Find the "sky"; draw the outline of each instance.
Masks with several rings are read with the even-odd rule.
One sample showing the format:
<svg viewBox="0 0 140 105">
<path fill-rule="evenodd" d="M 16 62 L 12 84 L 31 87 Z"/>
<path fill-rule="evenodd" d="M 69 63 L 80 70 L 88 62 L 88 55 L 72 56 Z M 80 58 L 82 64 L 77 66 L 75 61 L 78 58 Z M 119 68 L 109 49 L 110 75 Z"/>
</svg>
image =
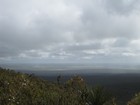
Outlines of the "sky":
<svg viewBox="0 0 140 105">
<path fill-rule="evenodd" d="M 85 63 L 83 62 L 90 63 L 140 63 L 140 0 L 0 0 L 0 63 Z"/>
</svg>

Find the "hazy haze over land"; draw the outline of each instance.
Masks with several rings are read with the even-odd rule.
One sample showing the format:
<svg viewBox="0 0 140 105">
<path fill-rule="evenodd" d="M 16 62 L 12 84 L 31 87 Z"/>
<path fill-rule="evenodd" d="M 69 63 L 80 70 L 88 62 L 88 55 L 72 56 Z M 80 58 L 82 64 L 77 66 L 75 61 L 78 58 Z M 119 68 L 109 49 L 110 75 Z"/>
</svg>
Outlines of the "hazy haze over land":
<svg viewBox="0 0 140 105">
<path fill-rule="evenodd" d="M 34 63 L 38 64 L 51 63 L 79 63 L 102 64 L 107 63 L 113 66 L 113 64 L 130 64 L 132 65 L 140 63 L 140 13 L 140 0 L 26 0 L 22 1 L 18 0 L 0 0 L 0 64 L 7 64 L 11 63 L 15 64 L 20 63 Z"/>
</svg>

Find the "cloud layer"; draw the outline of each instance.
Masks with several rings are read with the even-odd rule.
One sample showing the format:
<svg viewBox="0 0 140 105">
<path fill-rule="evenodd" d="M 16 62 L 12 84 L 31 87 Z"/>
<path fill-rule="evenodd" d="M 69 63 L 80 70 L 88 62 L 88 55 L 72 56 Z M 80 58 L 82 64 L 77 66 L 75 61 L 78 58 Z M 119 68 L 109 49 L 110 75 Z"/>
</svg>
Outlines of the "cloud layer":
<svg viewBox="0 0 140 105">
<path fill-rule="evenodd" d="M 85 62 L 83 61 L 92 62 L 109 62 L 139 62 L 140 60 L 140 29 L 139 31 L 140 23 L 140 6 L 139 0 L 119 0 L 115 1 L 105 0 L 46 0 L 26 0 L 22 1 L 16 0 L 0 0 L 0 61 L 3 62 L 41 62 Z"/>
</svg>

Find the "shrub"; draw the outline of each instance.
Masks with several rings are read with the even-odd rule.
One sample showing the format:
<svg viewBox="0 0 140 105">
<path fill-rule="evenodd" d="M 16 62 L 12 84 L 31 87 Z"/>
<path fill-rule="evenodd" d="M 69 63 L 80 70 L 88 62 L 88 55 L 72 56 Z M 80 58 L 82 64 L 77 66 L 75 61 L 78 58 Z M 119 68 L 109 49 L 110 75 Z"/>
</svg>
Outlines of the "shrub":
<svg viewBox="0 0 140 105">
<path fill-rule="evenodd" d="M 103 87 L 96 86 L 98 87 L 93 87 L 90 91 L 89 89 L 89 93 L 88 100 L 90 105 L 102 105 L 106 103 L 107 101 L 111 100 L 111 96 L 105 91 Z"/>
<path fill-rule="evenodd" d="M 139 93 L 135 95 L 133 99 L 130 99 L 132 100 L 128 102 L 127 105 L 140 105 L 140 93 Z"/>
<path fill-rule="evenodd" d="M 111 99 L 107 92 L 101 87 L 93 87 L 92 89 L 88 89 L 84 80 L 81 76 L 75 76 L 66 82 L 65 85 L 61 84 L 58 76 L 58 83 L 54 83 L 46 81 L 34 76 L 34 75 L 25 74 L 18 72 L 18 73 L 12 70 L 4 69 L 0 68 L 0 105 L 111 105 L 112 101 L 109 100 Z M 112 104 L 112 105 L 116 105 L 114 104 Z"/>
</svg>

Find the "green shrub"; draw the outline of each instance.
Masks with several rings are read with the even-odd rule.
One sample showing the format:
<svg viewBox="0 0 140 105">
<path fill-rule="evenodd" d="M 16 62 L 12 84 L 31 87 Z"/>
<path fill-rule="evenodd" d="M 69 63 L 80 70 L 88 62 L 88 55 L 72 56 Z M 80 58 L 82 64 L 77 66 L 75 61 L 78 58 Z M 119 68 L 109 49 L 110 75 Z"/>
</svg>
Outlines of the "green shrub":
<svg viewBox="0 0 140 105">
<path fill-rule="evenodd" d="M 41 79 L 37 77 L 35 77 L 32 73 L 31 75 L 13 71 L 14 70 L 4 69 L 0 68 L 0 105 L 110 105 L 110 98 L 103 88 L 99 87 L 93 87 L 92 89 L 88 89 L 84 80 L 81 76 L 75 76 L 69 80 L 64 84 L 60 84 L 60 80 L 58 77 L 58 83 L 49 82 L 46 80 Z M 114 105 L 116 104 L 111 104 Z"/>
<path fill-rule="evenodd" d="M 93 87 L 90 91 L 89 89 L 89 93 L 88 100 L 90 105 L 102 105 L 106 103 L 107 101 L 111 100 L 111 98 L 109 94 L 109 93 L 106 92 L 103 88 L 104 87 L 95 86 L 97 87 Z"/>
<path fill-rule="evenodd" d="M 140 93 L 139 93 L 135 95 L 133 99 L 130 99 L 132 100 L 128 102 L 127 105 L 140 105 Z"/>
</svg>

